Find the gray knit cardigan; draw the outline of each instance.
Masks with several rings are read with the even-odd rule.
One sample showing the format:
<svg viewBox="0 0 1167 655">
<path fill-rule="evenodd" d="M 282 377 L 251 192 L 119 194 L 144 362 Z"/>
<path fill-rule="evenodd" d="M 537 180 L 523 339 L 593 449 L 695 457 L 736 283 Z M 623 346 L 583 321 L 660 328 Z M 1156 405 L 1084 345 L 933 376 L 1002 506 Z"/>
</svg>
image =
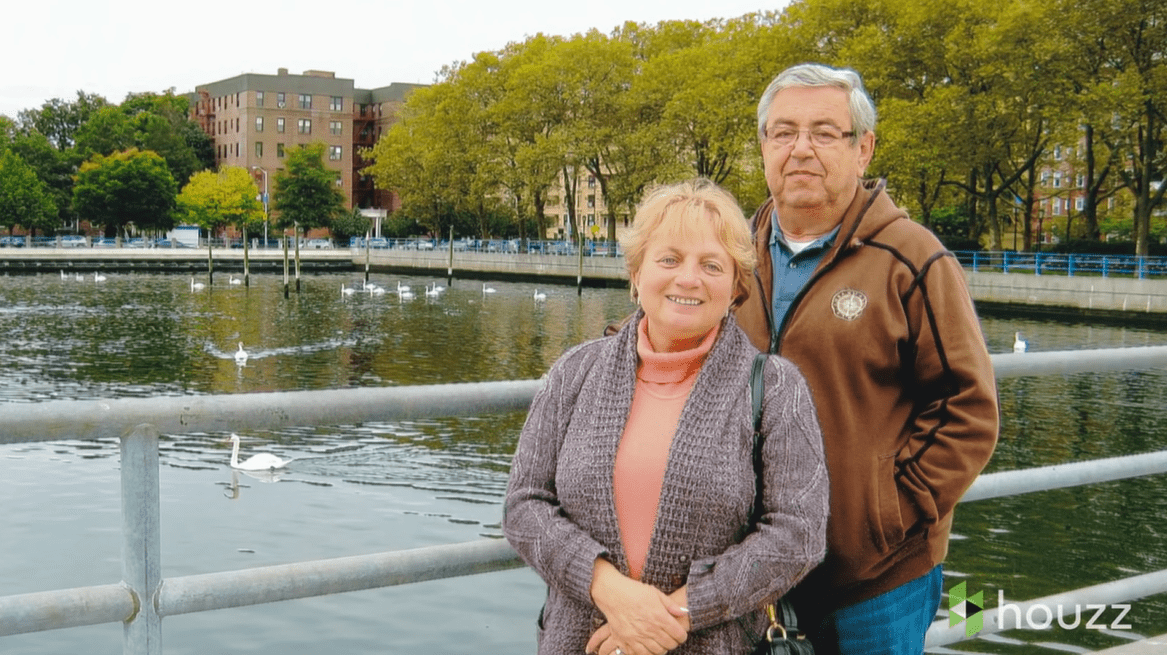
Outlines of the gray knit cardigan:
<svg viewBox="0 0 1167 655">
<path fill-rule="evenodd" d="M 809 390 L 795 365 L 774 355 L 765 368 L 764 433 L 764 515 L 757 530 L 746 534 L 755 495 L 749 377 L 756 350 L 731 316 L 726 318 L 682 411 L 670 452 L 642 580 L 668 593 L 686 583 L 692 629 L 688 639 L 674 654 L 745 654 L 763 631 L 762 604 L 785 593 L 824 557 L 829 483 L 820 432 Z M 514 456 L 504 511 L 503 531 L 515 550 L 548 583 L 549 593 L 538 623 L 539 653 L 582 655 L 589 636 L 605 621 L 589 594 L 595 558 L 605 557 L 626 574 L 628 567 L 617 524 L 613 492 L 614 460 L 636 384 L 638 314 L 615 335 L 582 344 L 569 350 L 553 365 L 534 399 Z"/>
</svg>

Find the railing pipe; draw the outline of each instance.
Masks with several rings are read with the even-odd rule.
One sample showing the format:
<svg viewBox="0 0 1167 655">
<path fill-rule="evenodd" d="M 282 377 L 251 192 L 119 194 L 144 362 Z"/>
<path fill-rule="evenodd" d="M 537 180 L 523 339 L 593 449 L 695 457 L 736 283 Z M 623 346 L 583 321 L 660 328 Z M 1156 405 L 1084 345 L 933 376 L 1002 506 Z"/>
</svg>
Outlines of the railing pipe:
<svg viewBox="0 0 1167 655">
<path fill-rule="evenodd" d="M 0 444 L 79 438 L 89 439 L 120 438 L 127 429 L 142 423 L 151 423 L 160 433 L 177 434 L 278 428 L 297 425 L 343 425 L 369 421 L 492 414 L 526 410 L 540 384 L 538 380 L 509 381 L 416 386 L 194 396 L 114 399 L 95 401 L 60 401 L 0 404 Z"/>
<path fill-rule="evenodd" d="M 133 593 L 122 584 L 107 584 L 95 586 L 6 596 L 0 596 L 0 637 L 19 634 L 126 621 L 136 613 L 137 607 Z"/>
<path fill-rule="evenodd" d="M 1066 374 L 1155 368 L 1167 365 L 1167 346 L 1140 347 L 1066 351 L 1056 351 L 994 354 L 991 359 L 997 379 L 1037 375 Z"/>
<path fill-rule="evenodd" d="M 525 565 L 508 543 L 500 539 L 482 539 L 476 541 L 365 555 L 172 578 L 166 580 L 158 597 L 158 611 L 161 616 L 168 616 L 406 584 L 518 568 Z"/>
<path fill-rule="evenodd" d="M 961 502 L 967 502 L 1084 485 L 1156 474 L 1167 473 L 1167 451 L 1154 452 L 1027 469 L 1000 472 L 980 475 L 962 497 Z"/>
<path fill-rule="evenodd" d="M 158 432 L 152 425 L 144 424 L 138 426 L 121 440 L 121 487 L 123 530 L 123 582 L 133 593 L 137 612 L 124 623 L 123 644 L 125 653 L 146 654 L 162 654 L 161 633 L 161 621 L 154 605 L 155 595 L 162 582 L 161 565 L 159 483 L 160 479 Z"/>
</svg>

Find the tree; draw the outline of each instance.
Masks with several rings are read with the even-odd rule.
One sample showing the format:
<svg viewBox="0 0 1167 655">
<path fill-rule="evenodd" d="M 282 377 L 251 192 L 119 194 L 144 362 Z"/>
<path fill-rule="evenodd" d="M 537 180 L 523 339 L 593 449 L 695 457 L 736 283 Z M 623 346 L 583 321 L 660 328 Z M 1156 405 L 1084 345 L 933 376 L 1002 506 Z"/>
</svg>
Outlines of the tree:
<svg viewBox="0 0 1167 655">
<path fill-rule="evenodd" d="M 74 216 L 72 209 L 73 179 L 77 166 L 75 152 L 71 149 L 64 151 L 57 150 L 44 135 L 36 131 L 19 130 L 14 133 L 9 148 L 23 159 L 35 172 L 50 194 L 57 211 L 56 224 L 71 222 Z"/>
<path fill-rule="evenodd" d="M 57 225 L 57 209 L 52 199 L 50 190 L 38 177 L 35 171 L 14 152 L 9 149 L 0 148 L 0 224 L 11 232 L 14 225 L 21 225 L 34 234 L 37 229 L 48 230 Z"/>
<path fill-rule="evenodd" d="M 187 99 L 174 96 L 171 91 L 161 95 L 149 93 L 130 95 L 121 106 L 109 105 L 96 110 L 76 132 L 76 148 L 85 159 L 95 154 L 107 155 L 133 147 L 157 153 L 165 159 L 175 181 L 186 183 L 193 173 L 213 166 L 213 150 L 209 143 L 209 139 L 187 115 Z M 192 139 L 192 125 L 207 143 L 206 148 L 199 139 Z M 209 149 L 209 159 L 205 156 L 204 149 Z"/>
<path fill-rule="evenodd" d="M 318 227 L 326 227 L 346 211 L 344 196 L 336 184 L 337 173 L 324 165 L 325 144 L 319 142 L 292 149 L 289 153 L 285 169 L 276 174 L 275 189 L 273 196 L 274 210 L 278 212 L 277 226 L 283 228 L 297 226 L 305 230 Z"/>
<path fill-rule="evenodd" d="M 362 214 L 360 208 L 354 207 L 351 211 L 336 217 L 330 226 L 330 231 L 334 239 L 343 243 L 355 236 L 365 236 L 371 229 L 371 220 Z"/>
<path fill-rule="evenodd" d="M 95 112 L 109 103 L 100 95 L 86 93 L 79 90 L 75 101 L 66 101 L 59 98 L 52 99 L 43 104 L 40 109 L 32 109 L 19 112 L 18 117 L 24 129 L 36 131 L 45 136 L 58 150 L 63 151 L 74 146 L 77 131 L 89 118 Z"/>
<path fill-rule="evenodd" d="M 75 211 L 93 224 L 105 225 L 105 236 L 114 236 L 129 223 L 140 229 L 166 230 L 173 227 L 177 185 L 163 159 L 155 153 L 130 149 L 107 156 L 97 155 L 83 164 L 78 172 L 73 190 Z"/>
<path fill-rule="evenodd" d="M 218 171 L 201 171 L 191 176 L 190 182 L 185 185 L 177 199 L 179 214 L 183 219 L 206 229 L 211 236 L 227 225 L 235 225 L 253 232 L 261 228 L 265 217 L 262 204 L 258 198 L 259 191 L 252 176 L 243 167 L 225 166 Z"/>
</svg>

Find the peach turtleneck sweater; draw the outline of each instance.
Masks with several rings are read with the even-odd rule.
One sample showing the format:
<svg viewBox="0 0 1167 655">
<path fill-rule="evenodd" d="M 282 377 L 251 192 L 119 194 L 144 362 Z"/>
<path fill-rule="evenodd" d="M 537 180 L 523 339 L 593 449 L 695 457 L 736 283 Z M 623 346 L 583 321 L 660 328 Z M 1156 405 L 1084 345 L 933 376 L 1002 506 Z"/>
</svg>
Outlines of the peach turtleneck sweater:
<svg viewBox="0 0 1167 655">
<path fill-rule="evenodd" d="M 655 523 L 659 500 L 671 446 L 680 415 L 706 356 L 711 349 L 721 326 L 716 326 L 697 347 L 686 351 L 658 353 L 654 351 L 648 338 L 647 321 L 642 319 L 637 329 L 639 363 L 635 389 L 624 431 L 616 454 L 613 483 L 618 525 L 629 564 L 631 578 L 639 580 L 646 560 Z"/>
</svg>

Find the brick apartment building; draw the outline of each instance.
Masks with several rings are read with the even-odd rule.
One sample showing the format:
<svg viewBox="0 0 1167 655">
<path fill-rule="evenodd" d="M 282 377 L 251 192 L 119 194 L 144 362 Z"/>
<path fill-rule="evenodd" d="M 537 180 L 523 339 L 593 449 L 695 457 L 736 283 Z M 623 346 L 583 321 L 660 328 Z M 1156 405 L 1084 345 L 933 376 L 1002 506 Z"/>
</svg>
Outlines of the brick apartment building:
<svg viewBox="0 0 1167 655">
<path fill-rule="evenodd" d="M 198 86 L 190 96 L 193 117 L 213 140 L 217 164 L 243 167 L 251 171 L 262 190 L 266 171 L 269 193 L 277 171 L 282 169 L 288 152 L 294 147 L 322 141 L 326 146 L 325 165 L 336 172 L 337 185 L 342 189 L 349 207 L 386 211 L 396 209 L 397 199 L 390 191 L 375 188 L 371 176 L 361 174 L 361 169 L 369 163 L 361 158 L 360 149 L 372 146 L 393 123 L 407 95 L 420 85 L 400 83 L 374 89 L 356 89 L 352 79 L 338 78 L 333 72 L 310 70 L 298 76 L 281 67 L 275 76 L 249 73 Z"/>
</svg>

